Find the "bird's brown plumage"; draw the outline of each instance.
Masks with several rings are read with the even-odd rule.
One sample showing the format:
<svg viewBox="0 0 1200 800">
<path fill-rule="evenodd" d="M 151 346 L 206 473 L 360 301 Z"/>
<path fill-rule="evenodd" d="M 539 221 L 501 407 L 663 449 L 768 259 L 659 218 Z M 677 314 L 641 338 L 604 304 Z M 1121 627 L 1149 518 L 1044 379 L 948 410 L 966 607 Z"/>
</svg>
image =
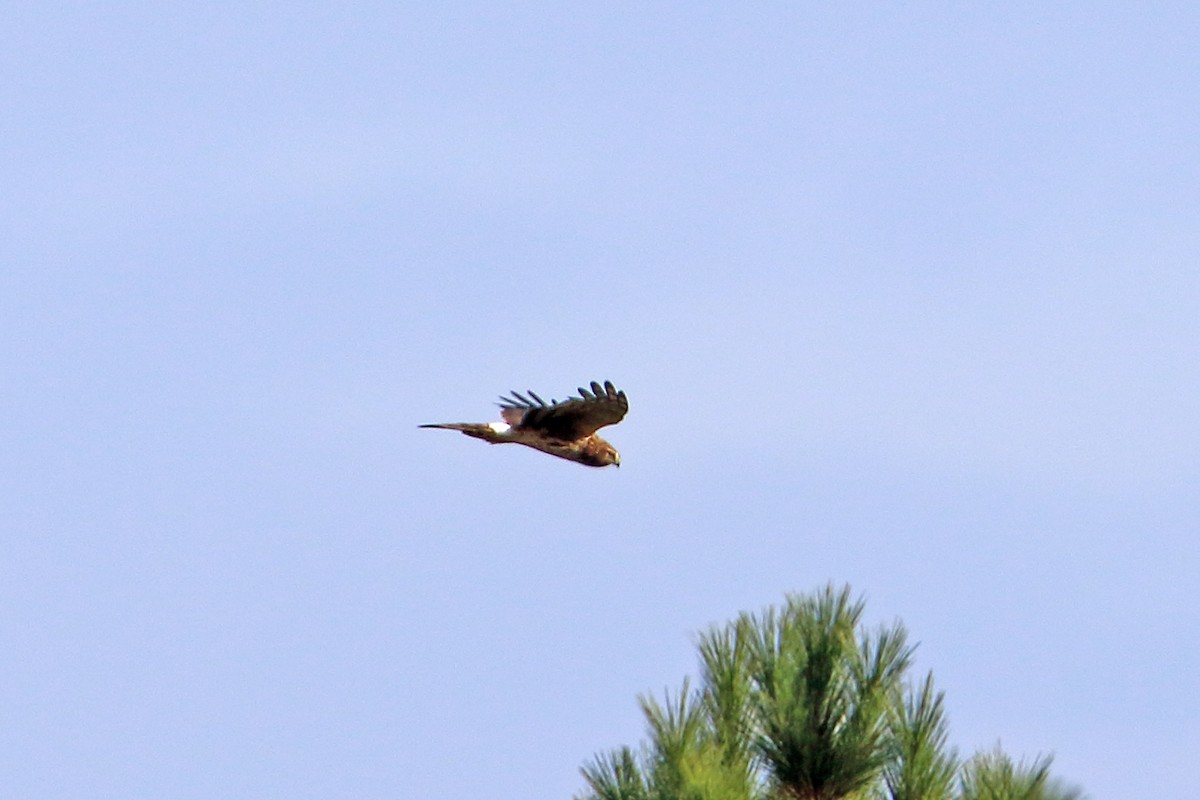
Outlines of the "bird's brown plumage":
<svg viewBox="0 0 1200 800">
<path fill-rule="evenodd" d="M 619 454 L 610 444 L 595 434 L 598 429 L 621 421 L 629 409 L 624 391 L 618 391 L 609 380 L 602 387 L 597 381 L 590 384 L 590 392 L 580 386 L 578 397 L 570 397 L 561 402 L 552 400 L 548 403 L 531 390 L 525 396 L 513 390 L 510 397 L 501 397 L 500 407 L 504 424 L 458 423 L 428 424 L 419 427 L 457 430 L 467 435 L 493 443 L 519 443 L 574 462 L 597 467 L 620 464 Z"/>
</svg>

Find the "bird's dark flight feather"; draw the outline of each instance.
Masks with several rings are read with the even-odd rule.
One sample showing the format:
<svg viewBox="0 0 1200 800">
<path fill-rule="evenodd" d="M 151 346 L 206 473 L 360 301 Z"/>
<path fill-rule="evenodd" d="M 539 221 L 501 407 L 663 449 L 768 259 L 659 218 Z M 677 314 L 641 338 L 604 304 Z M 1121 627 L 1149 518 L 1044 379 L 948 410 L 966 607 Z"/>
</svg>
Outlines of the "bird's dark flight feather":
<svg viewBox="0 0 1200 800">
<path fill-rule="evenodd" d="M 523 430 L 538 431 L 550 437 L 565 441 L 573 441 L 590 436 L 599 428 L 619 422 L 628 411 L 628 402 L 624 392 L 616 390 L 611 381 L 606 381 L 602 387 L 598 382 L 591 382 L 591 392 L 579 387 L 579 397 L 571 397 L 561 402 L 553 400 L 548 404 L 531 391 L 526 392 L 534 399 L 529 399 L 513 390 L 511 398 L 501 398 L 500 406 L 505 409 L 515 409 L 523 412 L 519 422 L 515 427 Z"/>
</svg>

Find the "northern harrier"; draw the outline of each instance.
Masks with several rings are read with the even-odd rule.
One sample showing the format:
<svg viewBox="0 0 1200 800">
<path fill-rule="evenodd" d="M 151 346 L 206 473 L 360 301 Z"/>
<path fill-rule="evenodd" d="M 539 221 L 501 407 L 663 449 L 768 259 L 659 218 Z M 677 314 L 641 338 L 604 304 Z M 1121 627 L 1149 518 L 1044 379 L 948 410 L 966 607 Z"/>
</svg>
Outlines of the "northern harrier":
<svg viewBox="0 0 1200 800">
<path fill-rule="evenodd" d="M 532 391 L 528 391 L 529 399 L 513 390 L 510 398 L 502 396 L 500 403 L 502 422 L 425 424 L 419 427 L 455 430 L 490 443 L 516 443 L 525 445 L 549 454 L 592 467 L 620 466 L 620 456 L 615 448 L 596 434 L 597 429 L 620 422 L 628 411 L 628 401 L 623 391 L 617 391 L 611 382 L 606 381 L 603 386 L 596 382 L 590 384 L 591 392 L 579 387 L 579 397 L 570 397 L 561 402 L 552 399 L 548 404 Z"/>
</svg>

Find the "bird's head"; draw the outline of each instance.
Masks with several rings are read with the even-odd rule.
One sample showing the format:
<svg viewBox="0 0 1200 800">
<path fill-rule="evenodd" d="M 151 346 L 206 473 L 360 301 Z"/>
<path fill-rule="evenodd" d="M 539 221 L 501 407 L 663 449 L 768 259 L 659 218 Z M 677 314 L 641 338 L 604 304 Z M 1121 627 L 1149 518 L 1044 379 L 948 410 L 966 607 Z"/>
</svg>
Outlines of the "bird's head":
<svg viewBox="0 0 1200 800">
<path fill-rule="evenodd" d="M 583 460 L 584 463 L 590 466 L 603 467 L 611 465 L 620 466 L 620 456 L 618 451 L 606 442 L 601 441 L 593 448 L 588 452 Z"/>
</svg>

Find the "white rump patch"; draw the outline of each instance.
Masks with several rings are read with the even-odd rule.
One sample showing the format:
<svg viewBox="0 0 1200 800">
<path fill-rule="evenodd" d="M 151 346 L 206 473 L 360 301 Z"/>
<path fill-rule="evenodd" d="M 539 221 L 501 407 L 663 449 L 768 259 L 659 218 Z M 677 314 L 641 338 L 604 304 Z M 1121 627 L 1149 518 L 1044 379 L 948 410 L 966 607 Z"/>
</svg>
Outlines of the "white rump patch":
<svg viewBox="0 0 1200 800">
<path fill-rule="evenodd" d="M 495 434 L 504 434 L 510 432 L 511 426 L 504 422 L 492 422 L 487 425 Z"/>
</svg>

